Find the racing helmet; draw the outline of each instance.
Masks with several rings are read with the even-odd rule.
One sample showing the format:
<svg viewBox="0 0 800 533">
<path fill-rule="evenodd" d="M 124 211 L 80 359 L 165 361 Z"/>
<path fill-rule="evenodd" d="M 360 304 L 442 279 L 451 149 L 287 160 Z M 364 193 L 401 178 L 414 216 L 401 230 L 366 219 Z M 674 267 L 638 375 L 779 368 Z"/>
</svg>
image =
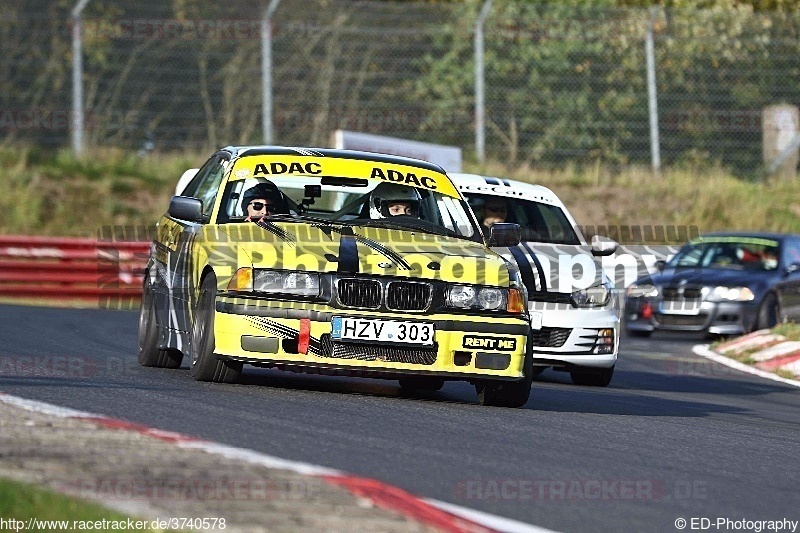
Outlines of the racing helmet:
<svg viewBox="0 0 800 533">
<path fill-rule="evenodd" d="M 247 214 L 247 207 L 252 200 L 257 199 L 261 199 L 270 200 L 276 207 L 274 214 L 289 214 L 288 204 L 283 194 L 274 183 L 267 181 L 257 184 L 244 192 L 242 196 L 241 207 L 243 213 Z"/>
<path fill-rule="evenodd" d="M 410 216 L 419 217 L 421 197 L 418 191 L 412 187 L 391 183 L 381 183 L 371 192 L 370 201 L 370 219 L 379 219 L 391 217 L 388 207 L 390 203 L 399 202 L 407 202 L 410 206 Z"/>
</svg>

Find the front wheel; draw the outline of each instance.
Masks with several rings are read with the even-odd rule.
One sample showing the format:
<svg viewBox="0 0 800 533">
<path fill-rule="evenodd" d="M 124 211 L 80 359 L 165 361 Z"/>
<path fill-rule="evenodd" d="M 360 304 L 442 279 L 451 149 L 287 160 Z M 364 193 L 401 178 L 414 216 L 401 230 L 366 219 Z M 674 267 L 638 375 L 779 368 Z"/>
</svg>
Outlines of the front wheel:
<svg viewBox="0 0 800 533">
<path fill-rule="evenodd" d="M 602 369 L 587 371 L 588 370 L 571 371 L 570 375 L 573 382 L 578 385 L 604 387 L 609 385 L 613 377 L 615 367 L 613 366 L 607 369 Z"/>
<path fill-rule="evenodd" d="M 215 302 L 217 287 L 215 275 L 211 274 L 205 277 L 201 285 L 200 293 L 192 327 L 190 345 L 191 362 L 190 373 L 193 378 L 198 381 L 208 381 L 222 383 L 234 383 L 238 378 L 242 369 L 242 363 L 221 359 L 214 353 L 215 345 L 214 328 Z"/>
<path fill-rule="evenodd" d="M 142 366 L 175 369 L 180 367 L 184 356 L 179 350 L 167 348 L 163 349 L 158 347 L 158 328 L 156 319 L 155 300 L 149 282 L 146 277 L 144 286 L 139 318 L 138 331 L 138 348 L 137 359 Z"/>
<path fill-rule="evenodd" d="M 528 402 L 531 391 L 532 382 L 534 373 L 531 353 L 526 353 L 523 369 L 523 378 L 517 381 L 509 381 L 489 380 L 476 384 L 476 390 L 478 394 L 479 403 L 483 405 L 515 408 L 524 406 Z"/>
<path fill-rule="evenodd" d="M 756 329 L 770 329 L 778 325 L 780 318 L 780 305 L 776 295 L 772 292 L 769 292 L 764 298 L 760 307 L 759 308 Z"/>
</svg>

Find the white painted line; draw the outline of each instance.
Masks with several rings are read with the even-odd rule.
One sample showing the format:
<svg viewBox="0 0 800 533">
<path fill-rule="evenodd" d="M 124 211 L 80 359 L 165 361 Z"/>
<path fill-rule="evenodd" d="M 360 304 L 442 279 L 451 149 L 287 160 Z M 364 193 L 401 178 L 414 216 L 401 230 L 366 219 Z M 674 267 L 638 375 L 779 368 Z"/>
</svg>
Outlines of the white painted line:
<svg viewBox="0 0 800 533">
<path fill-rule="evenodd" d="M 780 356 L 786 355 L 792 352 L 800 351 L 800 341 L 785 341 L 749 355 L 750 358 L 759 362 L 768 360 Z"/>
<path fill-rule="evenodd" d="M 186 449 L 196 449 L 227 458 L 276 469 L 288 470 L 302 475 L 321 476 L 329 475 L 338 476 L 343 476 L 347 474 L 337 470 L 313 464 L 283 459 L 252 450 L 225 445 L 220 443 L 205 441 L 181 441 L 175 443 L 178 447 Z"/>
<path fill-rule="evenodd" d="M 800 360 L 796 361 L 794 361 L 781 366 L 780 369 L 788 371 L 793 373 L 796 375 L 800 375 Z"/>
<path fill-rule="evenodd" d="M 31 411 L 53 416 L 60 418 L 77 418 L 94 417 L 99 416 L 90 413 L 59 406 L 0 393 L 0 400 L 4 403 L 16 406 Z"/>
<path fill-rule="evenodd" d="M 729 346 L 725 346 L 724 348 L 720 348 L 720 351 L 726 353 L 731 351 L 737 354 L 743 351 L 756 348 L 760 346 L 775 342 L 784 341 L 785 337 L 779 335 L 769 334 L 748 339 L 746 342 L 735 342 Z"/>
<path fill-rule="evenodd" d="M 780 377 L 773 373 L 758 369 L 719 354 L 710 349 L 708 345 L 695 345 L 692 350 L 695 354 L 706 358 L 740 371 L 800 388 L 800 381 Z"/>
<path fill-rule="evenodd" d="M 725 342 L 719 345 L 718 349 L 722 352 L 724 352 L 731 348 L 747 342 L 751 339 L 764 335 L 767 335 L 771 333 L 771 329 L 762 329 L 747 334 L 743 336 L 736 339 Z"/>
<path fill-rule="evenodd" d="M 504 533 L 557 533 L 556 531 L 511 519 L 501 517 L 480 511 L 433 499 L 422 499 L 427 503 L 449 513 L 477 523 L 496 531 L 500 531 Z"/>
</svg>

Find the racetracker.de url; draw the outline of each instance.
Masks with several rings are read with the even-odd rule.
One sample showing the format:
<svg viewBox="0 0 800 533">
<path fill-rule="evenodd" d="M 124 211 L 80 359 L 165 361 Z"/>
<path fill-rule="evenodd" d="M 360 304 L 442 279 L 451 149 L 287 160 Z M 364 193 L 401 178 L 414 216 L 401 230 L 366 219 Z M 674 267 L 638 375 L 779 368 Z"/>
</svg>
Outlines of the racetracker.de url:
<svg viewBox="0 0 800 533">
<path fill-rule="evenodd" d="M 704 517 L 692 517 L 688 518 L 677 518 L 674 523 L 678 530 L 706 531 L 710 530 L 719 531 L 745 531 L 758 533 L 765 532 L 781 532 L 788 531 L 794 533 L 800 523 L 800 521 L 784 519 L 772 520 L 758 520 L 734 519 L 723 517 L 710 518 Z"/>
<path fill-rule="evenodd" d="M 223 530 L 227 527 L 225 518 L 177 518 L 146 520 L 136 520 L 132 519 L 114 520 L 103 519 L 99 520 L 42 520 L 35 518 L 29 518 L 25 520 L 20 520 L 13 518 L 0 518 L 0 531 L 6 530 L 19 532 L 24 531 L 127 531 L 163 531 L 168 529 L 181 530 Z"/>
</svg>

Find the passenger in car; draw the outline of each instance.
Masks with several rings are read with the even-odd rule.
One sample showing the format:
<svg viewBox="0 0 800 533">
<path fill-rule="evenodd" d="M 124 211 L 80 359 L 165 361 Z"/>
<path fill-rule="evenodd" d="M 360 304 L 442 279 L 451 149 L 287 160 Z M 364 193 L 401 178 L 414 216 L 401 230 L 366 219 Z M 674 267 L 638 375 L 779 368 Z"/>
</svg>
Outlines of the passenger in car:
<svg viewBox="0 0 800 533">
<path fill-rule="evenodd" d="M 416 190 L 410 187 L 392 183 L 381 183 L 371 192 L 369 205 L 370 211 L 370 218 L 377 219 L 403 215 L 419 218 L 420 208 L 420 195 Z"/>
<path fill-rule="evenodd" d="M 502 223 L 506 221 L 508 208 L 505 199 L 498 197 L 489 197 L 484 204 L 484 208 L 482 225 L 487 229 L 493 224 L 498 223 Z"/>
</svg>

